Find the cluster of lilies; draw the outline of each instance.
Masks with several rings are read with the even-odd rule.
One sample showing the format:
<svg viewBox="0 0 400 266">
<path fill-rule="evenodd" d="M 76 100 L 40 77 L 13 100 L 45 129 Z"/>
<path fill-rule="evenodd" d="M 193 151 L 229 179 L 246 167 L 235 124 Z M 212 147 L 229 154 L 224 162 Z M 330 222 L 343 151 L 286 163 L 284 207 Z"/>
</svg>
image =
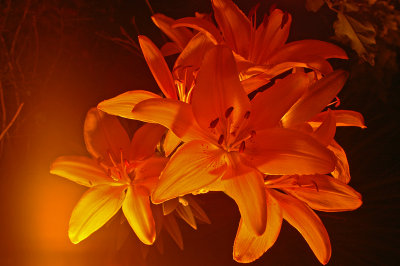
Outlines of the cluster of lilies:
<svg viewBox="0 0 400 266">
<path fill-rule="evenodd" d="M 348 74 L 342 70 L 334 70 L 327 59 L 332 58 L 347 59 L 342 49 L 330 43 L 314 40 L 303 40 L 286 43 L 292 19 L 287 12 L 272 8 L 259 24 L 256 19 L 257 8 L 252 9 L 247 17 L 231 0 L 212 0 L 214 17 L 202 14 L 176 20 L 161 14 L 153 15 L 153 22 L 172 40 L 159 49 L 148 37 L 139 36 L 138 40 L 145 59 L 163 95 L 159 95 L 145 90 L 130 91 L 104 101 L 88 112 L 84 126 L 85 144 L 92 157 L 74 156 L 63 156 L 56 159 L 51 166 L 51 173 L 64 177 L 89 188 L 73 210 L 69 226 L 69 237 L 73 243 L 78 243 L 101 227 L 122 208 L 123 213 L 136 235 L 144 244 L 153 245 L 162 227 L 166 229 L 181 248 L 182 238 L 175 217 L 180 217 L 193 227 L 197 226 L 196 219 L 209 224 L 209 219 L 193 195 L 215 191 L 223 192 L 235 201 L 239 209 L 241 217 L 233 247 L 233 259 L 239 262 L 252 262 L 268 250 L 277 239 L 284 219 L 301 233 L 320 262 L 325 265 L 331 257 L 331 245 L 327 231 L 314 210 L 326 212 L 351 211 L 362 205 L 361 195 L 348 185 L 350 178 L 349 167 L 345 152 L 334 139 L 336 126 L 353 126 L 364 128 L 363 116 L 355 111 L 330 109 L 338 93 L 345 84 Z M 130 139 L 116 116 L 145 122 Z M 177 58 L 171 71 L 164 57 L 176 54 Z"/>
</svg>

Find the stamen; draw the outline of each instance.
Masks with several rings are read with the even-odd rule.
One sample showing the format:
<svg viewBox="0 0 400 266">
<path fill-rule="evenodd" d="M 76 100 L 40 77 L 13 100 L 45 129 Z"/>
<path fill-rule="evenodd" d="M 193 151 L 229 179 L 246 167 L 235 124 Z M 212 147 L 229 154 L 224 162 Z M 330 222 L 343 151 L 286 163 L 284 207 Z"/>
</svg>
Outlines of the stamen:
<svg viewBox="0 0 400 266">
<path fill-rule="evenodd" d="M 218 144 L 221 145 L 223 143 L 224 139 L 224 135 L 220 135 L 219 139 L 218 140 Z"/>
<path fill-rule="evenodd" d="M 250 111 L 247 111 L 244 116 L 244 119 L 248 119 L 250 115 Z"/>
<path fill-rule="evenodd" d="M 116 164 L 110 151 L 108 150 L 107 152 L 110 159 L 114 167 L 117 167 L 117 164 Z"/>
<path fill-rule="evenodd" d="M 228 108 L 225 113 L 225 118 L 229 118 L 229 117 L 231 114 L 234 108 L 232 106 Z"/>
<path fill-rule="evenodd" d="M 216 118 L 216 119 L 210 122 L 209 128 L 213 128 L 212 129 L 216 127 L 219 121 L 219 118 Z"/>
<path fill-rule="evenodd" d="M 289 19 L 289 13 L 285 11 L 284 15 L 283 15 L 281 24 L 280 28 L 283 29 L 283 28 L 288 21 Z"/>
<path fill-rule="evenodd" d="M 245 148 L 245 141 L 242 141 L 239 148 L 239 153 L 240 153 L 244 152 Z"/>
</svg>

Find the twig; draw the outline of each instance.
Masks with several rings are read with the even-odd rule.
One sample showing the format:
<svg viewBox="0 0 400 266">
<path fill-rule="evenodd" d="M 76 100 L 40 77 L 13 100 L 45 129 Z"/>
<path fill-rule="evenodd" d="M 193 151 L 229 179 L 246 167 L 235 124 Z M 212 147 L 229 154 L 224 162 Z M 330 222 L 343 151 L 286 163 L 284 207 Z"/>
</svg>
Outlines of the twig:
<svg viewBox="0 0 400 266">
<path fill-rule="evenodd" d="M 7 126 L 2 132 L 0 135 L 0 142 L 2 139 L 5 135 L 9 129 L 13 124 L 17 118 L 24 104 L 25 103 L 21 103 L 18 108 L 16 112 L 11 120 Z"/>
</svg>

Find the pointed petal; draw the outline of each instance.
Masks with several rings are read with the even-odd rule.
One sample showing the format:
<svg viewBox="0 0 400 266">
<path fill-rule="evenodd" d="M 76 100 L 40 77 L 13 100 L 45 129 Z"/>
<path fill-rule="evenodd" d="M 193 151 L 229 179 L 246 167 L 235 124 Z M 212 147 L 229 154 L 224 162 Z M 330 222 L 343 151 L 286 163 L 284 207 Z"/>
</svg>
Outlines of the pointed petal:
<svg viewBox="0 0 400 266">
<path fill-rule="evenodd" d="M 150 99 L 137 104 L 132 111 L 136 118 L 144 122 L 160 124 L 173 131 L 181 139 L 186 142 L 195 139 L 208 139 L 204 132 L 199 126 L 194 118 L 191 105 L 177 100 L 169 99 Z"/>
<path fill-rule="evenodd" d="M 159 177 L 161 173 L 164 169 L 168 161 L 168 158 L 154 156 L 144 161 L 135 167 L 135 176 L 134 183 L 138 185 L 140 184 L 148 189 L 150 194 L 155 187 L 158 182 Z"/>
<path fill-rule="evenodd" d="M 283 218 L 299 231 L 307 242 L 317 258 L 324 265 L 328 262 L 331 256 L 331 246 L 328 234 L 324 226 L 318 216 L 306 205 L 299 200 L 293 197 L 274 190 L 270 190 L 271 195 L 278 201 L 283 213 Z"/>
<path fill-rule="evenodd" d="M 336 129 L 336 122 L 334 114 L 329 110 L 328 109 L 328 114 L 325 118 L 325 119 L 318 128 L 314 131 L 312 135 L 324 146 L 328 146 L 332 141 L 335 135 Z"/>
<path fill-rule="evenodd" d="M 153 244 L 156 237 L 155 224 L 150 206 L 150 202 L 149 195 L 147 191 L 139 187 L 135 186 L 129 186 L 127 190 L 126 196 L 122 206 L 122 210 L 130 225 L 138 237 L 144 244 L 149 245 Z"/>
<path fill-rule="evenodd" d="M 186 195 L 185 198 L 188 201 L 189 205 L 190 206 L 195 217 L 201 221 L 208 224 L 211 224 L 211 222 L 205 211 L 203 209 L 197 202 L 195 198 L 190 195 Z"/>
<path fill-rule="evenodd" d="M 151 18 L 156 26 L 160 29 L 172 40 L 177 44 L 181 51 L 182 51 L 193 36 L 193 33 L 189 30 L 185 28 L 175 28 L 171 26 L 175 23 L 175 20 L 162 14 L 154 14 Z"/>
<path fill-rule="evenodd" d="M 250 22 L 246 16 L 232 1 L 226 0 L 212 0 L 212 3 L 214 12 L 214 16 L 223 35 L 225 40 L 232 49 L 233 50 L 244 57 L 248 57 L 249 45 L 250 47 L 251 34 L 252 28 Z"/>
<path fill-rule="evenodd" d="M 351 178 L 350 173 L 349 166 L 346 154 L 342 147 L 334 140 L 332 142 L 327 148 L 333 152 L 335 156 L 336 160 L 335 168 L 333 172 L 331 173 L 333 177 L 337 179 L 346 184 L 348 184 L 349 183 Z"/>
<path fill-rule="evenodd" d="M 169 200 L 162 203 L 162 205 L 163 215 L 167 215 L 173 212 L 177 207 L 179 203 L 178 198 L 174 198 L 174 199 Z"/>
<path fill-rule="evenodd" d="M 81 156 L 61 156 L 54 161 L 50 167 L 50 173 L 66 178 L 81 185 L 89 187 L 95 186 L 101 184 L 109 184 L 115 182 L 106 174 L 105 169 L 101 167 L 97 161 L 87 157 Z"/>
<path fill-rule="evenodd" d="M 284 45 L 288 37 L 290 29 L 292 18 L 290 14 L 286 13 L 278 9 L 274 9 L 268 18 L 267 25 L 262 25 L 257 29 L 255 38 L 255 42 L 252 55 L 254 61 L 259 64 L 265 64 L 267 61 L 269 65 L 268 57 L 274 54 L 277 49 Z"/>
<path fill-rule="evenodd" d="M 180 203 L 176 209 L 178 215 L 189 225 L 194 229 L 197 230 L 197 224 L 190 206 L 189 205 L 185 206 L 184 206 L 181 204 Z"/>
<path fill-rule="evenodd" d="M 165 216 L 163 221 L 166 229 L 172 238 L 181 250 L 183 250 L 183 241 L 181 232 L 177 223 L 174 215 L 172 214 Z"/>
<path fill-rule="evenodd" d="M 334 168 L 334 158 L 331 152 L 312 137 L 306 134 L 297 131 L 280 128 L 275 128 L 257 132 L 256 136 L 246 143 L 246 148 L 243 154 L 247 159 L 251 163 L 263 173 L 275 175 L 312 174 L 319 173 L 323 174 L 330 173 Z"/>
<path fill-rule="evenodd" d="M 350 211 L 358 208 L 362 205 L 361 195 L 349 186 L 338 180 L 326 175 L 315 175 L 313 176 L 299 176 L 297 180 L 299 187 L 293 188 L 285 188 L 284 190 L 300 200 L 308 204 L 313 209 L 321 211 L 331 212 Z"/>
<path fill-rule="evenodd" d="M 114 115 L 130 119 L 136 119 L 132 113 L 132 110 L 135 105 L 141 101 L 153 98 L 161 98 L 160 96 L 148 91 L 137 90 L 135 91 L 129 91 L 119 95 L 113 98 L 100 102 L 97 107 L 98 109 L 111 115 Z"/>
<path fill-rule="evenodd" d="M 157 204 L 170 199 L 190 193 L 205 187 L 219 178 L 223 173 L 226 167 L 223 151 L 207 142 L 196 140 L 183 144 L 171 158 L 161 175 L 159 183 L 152 195 L 152 201 Z"/>
<path fill-rule="evenodd" d="M 268 59 L 268 63 L 272 65 L 287 61 L 303 61 L 310 57 L 319 57 L 324 59 L 333 58 L 348 59 L 348 58 L 344 50 L 337 46 L 333 44 L 327 42 L 316 40 L 301 40 L 288 43 L 283 46 L 278 50 Z"/>
<path fill-rule="evenodd" d="M 314 85 L 310 88 L 308 92 L 304 94 L 300 100 L 290 109 L 282 119 L 283 127 L 289 127 L 294 125 L 300 123 L 307 121 L 313 117 L 329 104 L 331 100 L 335 97 L 342 88 L 348 76 L 348 73 L 342 70 L 337 70 L 332 72 L 320 80 L 316 81 Z"/>
<path fill-rule="evenodd" d="M 129 158 L 133 160 L 142 160 L 151 156 L 154 155 L 156 147 L 160 141 L 162 136 L 166 133 L 166 128 L 160 125 L 156 124 L 145 124 L 140 128 L 136 131 L 132 139 L 130 149 L 131 153 Z"/>
<path fill-rule="evenodd" d="M 147 63 L 157 83 L 164 95 L 168 98 L 177 99 L 176 88 L 171 73 L 165 60 L 161 52 L 157 47 L 150 39 L 145 36 L 141 35 L 142 36 L 138 36 L 139 43 Z"/>
<path fill-rule="evenodd" d="M 181 50 L 177 45 L 176 43 L 172 42 L 166 42 L 160 49 L 160 50 L 163 56 L 165 57 L 177 54 L 181 52 Z"/>
<path fill-rule="evenodd" d="M 345 110 L 332 110 L 331 112 L 334 114 L 336 122 L 336 126 L 353 126 L 362 128 L 366 128 L 364 121 L 364 119 L 361 113 L 355 111 Z M 308 122 L 313 128 L 319 127 L 319 126 L 328 114 L 327 110 L 318 114 Z"/>
<path fill-rule="evenodd" d="M 223 46 L 216 46 L 209 51 L 204 59 L 197 78 L 197 85 L 194 89 L 192 97 L 192 101 L 193 113 L 200 126 L 204 129 L 208 129 L 211 121 L 219 117 L 219 126 L 221 126 L 221 131 L 226 132 L 228 125 L 228 120 L 225 116 L 226 112 L 229 108 L 233 108 L 229 118 L 229 123 L 231 128 L 235 128 L 242 121 L 244 116 L 250 109 L 250 105 L 249 100 L 240 83 L 234 59 L 231 50 Z M 214 137 L 219 138 L 219 135 Z"/>
<path fill-rule="evenodd" d="M 282 213 L 278 203 L 275 198 L 269 195 L 269 190 L 266 190 L 267 214 L 266 230 L 261 236 L 257 236 L 248 229 L 241 219 L 234 243 L 234 247 L 233 256 L 236 261 L 242 263 L 248 263 L 252 262 L 262 256 L 269 248 L 273 246 L 280 232 L 281 227 L 282 223 Z"/>
<path fill-rule="evenodd" d="M 229 178 L 223 179 L 224 191 L 227 195 L 234 199 L 239 208 L 243 222 L 252 233 L 259 236 L 263 234 L 265 230 L 267 221 L 266 212 L 267 206 L 263 179 L 263 175 L 257 170 L 239 162 L 229 168 L 228 169 L 226 175 L 230 176 Z"/>
<path fill-rule="evenodd" d="M 125 191 L 125 186 L 117 186 L 99 185 L 88 190 L 82 197 L 73 210 L 69 224 L 69 237 L 72 243 L 76 244 L 83 240 L 101 227 L 120 209 L 125 196 L 124 189 Z"/>
<path fill-rule="evenodd" d="M 206 35 L 211 42 L 215 44 L 219 44 L 223 42 L 222 37 L 219 31 L 215 26 L 214 24 L 209 21 L 205 19 L 194 17 L 187 17 L 176 20 L 176 21 L 173 26 L 177 28 L 182 27 L 189 27 L 199 31 L 200 32 Z"/>
<path fill-rule="evenodd" d="M 175 135 L 171 130 L 168 130 L 164 140 L 163 146 L 166 158 L 167 156 L 168 158 L 171 154 L 181 143 L 182 142 L 180 138 Z"/>
<path fill-rule="evenodd" d="M 121 157 L 121 151 L 125 159 L 129 150 L 130 142 L 129 137 L 125 130 L 119 122 L 117 117 L 109 115 L 95 108 L 91 108 L 87 113 L 84 125 L 84 138 L 87 149 L 92 156 L 111 166 L 112 164 L 110 158 L 111 155 L 115 162 L 119 162 Z"/>
<path fill-rule="evenodd" d="M 283 116 L 301 96 L 305 92 L 309 85 L 309 79 L 307 75 L 303 73 L 296 73 L 288 76 L 281 80 L 277 80 L 274 85 L 263 92 L 257 94 L 251 102 L 252 108 L 252 115 L 249 122 L 249 126 L 255 130 L 265 129 L 271 127 L 277 126 Z"/>
</svg>

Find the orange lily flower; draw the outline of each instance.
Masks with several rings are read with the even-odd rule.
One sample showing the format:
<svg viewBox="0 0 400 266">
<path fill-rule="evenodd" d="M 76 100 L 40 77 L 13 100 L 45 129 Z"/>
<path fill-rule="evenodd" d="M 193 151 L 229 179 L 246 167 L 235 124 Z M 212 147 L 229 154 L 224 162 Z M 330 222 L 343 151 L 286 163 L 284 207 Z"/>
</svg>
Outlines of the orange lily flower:
<svg viewBox="0 0 400 266">
<path fill-rule="evenodd" d="M 233 54 L 230 49 L 222 46 L 216 46 L 207 53 L 200 68 L 192 98 L 191 105 L 171 99 L 150 99 L 137 104 L 132 112 L 139 120 L 161 124 L 170 129 L 185 142 L 174 154 L 162 173 L 158 184 L 152 195 L 152 202 L 159 203 L 186 194 L 209 189 L 222 190 L 236 201 L 243 220 L 256 235 L 262 235 L 266 226 L 266 207 L 263 173 L 274 175 L 315 174 L 328 174 L 334 169 L 334 159 L 333 154 L 312 137 L 301 132 L 279 127 L 280 119 L 300 97 L 310 84 L 307 74 L 293 74 L 285 78 L 250 102 L 240 83 Z"/>
<path fill-rule="evenodd" d="M 82 185 L 89 187 L 88 191 L 84 194 L 74 209 L 72 213 L 69 225 L 69 239 L 75 244 L 83 240 L 101 227 L 121 208 L 130 225 L 140 240 L 145 244 L 150 245 L 155 241 L 156 235 L 155 224 L 152 214 L 149 196 L 156 183 L 161 172 L 169 159 L 156 156 L 155 149 L 161 137 L 165 132 L 165 128 L 159 125 L 147 124 L 137 130 L 131 141 L 116 117 L 107 115 L 93 107 L 87 114 L 84 126 L 84 136 L 86 147 L 93 158 L 81 156 L 63 156 L 58 158 L 52 163 L 50 172 L 68 179 Z"/>
<path fill-rule="evenodd" d="M 257 27 L 256 25 L 255 8 L 250 20 L 231 0 L 212 0 L 212 5 L 215 19 L 218 25 L 219 29 L 211 22 L 204 19 L 192 17 L 184 18 L 177 20 L 173 26 L 178 27 L 190 27 L 205 33 L 215 44 L 225 44 L 230 47 L 235 54 L 241 78 L 243 81 L 245 89 L 248 93 L 267 83 L 270 79 L 286 71 L 295 67 L 304 67 L 312 69 L 319 73 L 326 74 L 332 71 L 332 66 L 325 60 L 329 58 L 336 58 L 347 59 L 346 53 L 340 48 L 335 45 L 326 42 L 315 40 L 303 40 L 286 43 L 288 37 L 292 19 L 290 14 L 277 9 L 272 10 L 270 16 L 265 16 L 263 22 Z"/>
</svg>

